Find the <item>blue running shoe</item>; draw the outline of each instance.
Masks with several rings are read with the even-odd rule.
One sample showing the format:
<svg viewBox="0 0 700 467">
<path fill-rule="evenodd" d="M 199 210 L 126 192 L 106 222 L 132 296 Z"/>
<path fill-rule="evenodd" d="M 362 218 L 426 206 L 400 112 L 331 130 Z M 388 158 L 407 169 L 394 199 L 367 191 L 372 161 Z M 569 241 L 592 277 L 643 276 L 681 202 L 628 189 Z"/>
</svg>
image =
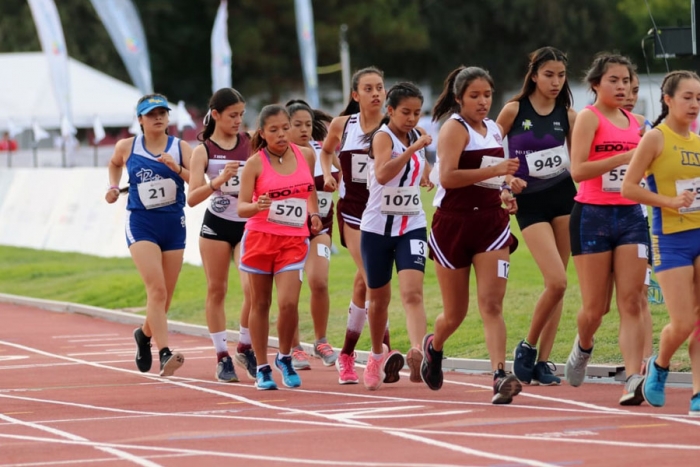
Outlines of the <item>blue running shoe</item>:
<svg viewBox="0 0 700 467">
<path fill-rule="evenodd" d="M 545 386 L 560 385 L 562 380 L 554 374 L 552 370 L 556 371 L 556 366 L 551 362 L 538 361 L 535 365 L 531 385 L 541 385 Z"/>
<path fill-rule="evenodd" d="M 689 415 L 693 417 L 700 417 L 700 393 L 697 393 L 691 398 L 690 405 Z"/>
<path fill-rule="evenodd" d="M 537 356 L 537 349 L 529 345 L 523 340 L 514 348 L 513 372 L 518 379 L 523 383 L 530 384 L 532 380 Z"/>
<path fill-rule="evenodd" d="M 255 387 L 259 390 L 277 390 L 278 388 L 275 382 L 272 377 L 272 372 L 270 367 L 271 366 L 267 365 L 257 371 Z"/>
<path fill-rule="evenodd" d="M 665 403 L 665 385 L 669 370 L 659 369 L 654 364 L 656 360 L 657 356 L 653 356 L 648 359 L 646 366 L 646 374 L 642 389 L 642 393 L 645 400 L 651 405 L 655 407 L 662 407 Z"/>
<path fill-rule="evenodd" d="M 293 367 L 292 357 L 290 356 L 280 358 L 279 353 L 275 359 L 275 367 L 279 370 L 283 377 L 283 383 L 286 387 L 293 388 L 301 386 L 301 380 L 299 376 Z"/>
</svg>

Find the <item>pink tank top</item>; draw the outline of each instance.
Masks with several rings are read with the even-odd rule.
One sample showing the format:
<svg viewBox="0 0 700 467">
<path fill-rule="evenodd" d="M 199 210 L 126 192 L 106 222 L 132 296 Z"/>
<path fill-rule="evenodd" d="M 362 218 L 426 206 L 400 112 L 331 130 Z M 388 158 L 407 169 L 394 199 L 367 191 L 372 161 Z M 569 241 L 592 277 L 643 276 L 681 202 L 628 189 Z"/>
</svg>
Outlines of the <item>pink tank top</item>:
<svg viewBox="0 0 700 467">
<path fill-rule="evenodd" d="M 619 128 L 612 124 L 596 107 L 590 105 L 585 108 L 592 110 L 598 117 L 599 121 L 589 152 L 589 161 L 603 160 L 636 148 L 640 140 L 640 136 L 636 118 L 628 110 L 620 109 L 628 118 L 629 124 L 626 129 Z M 594 178 L 580 182 L 578 192 L 574 199 L 582 203 L 600 205 L 630 205 L 639 204 L 621 196 L 620 191 L 621 181 L 628 165 L 624 165 Z"/>
<path fill-rule="evenodd" d="M 271 209 L 259 212 L 247 220 L 245 228 L 251 231 L 256 231 L 285 236 L 298 236 L 309 237 L 309 230 L 307 224 L 308 213 L 307 200 L 314 188 L 314 181 L 307 163 L 303 155 L 297 146 L 290 143 L 291 148 L 296 158 L 297 168 L 292 174 L 282 175 L 276 172 L 271 166 L 269 157 L 265 149 L 261 149 L 258 153 L 262 162 L 262 172 L 256 181 L 253 196 L 254 203 L 260 195 L 267 193 L 272 201 Z"/>
</svg>

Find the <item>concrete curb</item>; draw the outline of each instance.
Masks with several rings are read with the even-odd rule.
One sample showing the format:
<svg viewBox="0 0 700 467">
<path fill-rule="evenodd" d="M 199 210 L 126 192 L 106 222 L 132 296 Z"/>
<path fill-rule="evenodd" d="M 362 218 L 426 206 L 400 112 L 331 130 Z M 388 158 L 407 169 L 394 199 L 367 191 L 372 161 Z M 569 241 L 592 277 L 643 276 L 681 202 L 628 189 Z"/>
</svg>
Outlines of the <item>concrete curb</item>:
<svg viewBox="0 0 700 467">
<path fill-rule="evenodd" d="M 23 306 L 29 306 L 55 312 L 80 314 L 119 323 L 137 326 L 143 324 L 144 316 L 135 314 L 86 305 L 0 293 L 0 302 Z M 490 362 L 486 360 L 455 358 L 446 358 L 443 362 L 443 370 L 448 371 L 483 372 L 488 373 L 492 372 Z M 617 381 L 624 381 L 626 377 L 623 365 L 588 365 L 587 376 L 601 378 L 613 378 Z M 208 338 L 209 332 L 206 326 L 190 324 L 178 321 L 168 320 L 169 331 L 189 335 Z M 692 384 L 692 377 L 691 373 L 671 372 L 668 378 L 668 383 Z M 369 352 L 363 351 L 357 351 L 357 363 L 365 363 L 369 357 Z M 227 330 L 227 339 L 231 342 L 238 341 L 239 331 Z M 278 348 L 279 344 L 278 338 L 270 336 L 268 340 L 268 346 Z M 565 363 L 557 363 L 555 374 L 562 377 Z M 307 343 L 301 343 L 308 354 L 313 355 L 313 344 Z M 512 362 L 506 361 L 506 371 L 511 371 Z"/>
</svg>

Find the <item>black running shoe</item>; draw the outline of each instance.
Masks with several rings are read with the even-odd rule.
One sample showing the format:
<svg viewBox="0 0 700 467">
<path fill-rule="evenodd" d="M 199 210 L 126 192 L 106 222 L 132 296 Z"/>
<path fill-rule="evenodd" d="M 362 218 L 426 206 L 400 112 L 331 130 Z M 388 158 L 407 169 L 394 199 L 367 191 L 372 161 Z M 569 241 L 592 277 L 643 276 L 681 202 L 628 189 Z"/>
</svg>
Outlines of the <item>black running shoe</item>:
<svg viewBox="0 0 700 467">
<path fill-rule="evenodd" d="M 234 368 L 233 361 L 230 356 L 227 355 L 220 360 L 218 362 L 215 376 L 218 381 L 225 382 L 238 382 L 239 380 Z"/>
<path fill-rule="evenodd" d="M 421 365 L 421 378 L 431 390 L 437 390 L 441 389 L 443 382 L 443 373 L 441 368 L 442 362 L 443 352 L 433 350 L 431 345 L 435 334 L 429 334 L 424 337 L 422 345 L 423 353 L 423 359 Z"/>
<path fill-rule="evenodd" d="M 149 372 L 152 366 L 151 342 L 151 338 L 146 336 L 145 335 L 140 327 L 135 329 L 133 333 L 135 341 L 136 341 L 137 349 L 135 360 L 137 368 L 142 372 Z"/>
<path fill-rule="evenodd" d="M 498 372 L 495 376 L 493 385 L 494 391 L 494 395 L 492 398 L 492 404 L 510 404 L 515 396 L 521 392 L 522 388 L 521 382 L 519 380 L 514 374 L 507 374 L 500 368 Z"/>
<path fill-rule="evenodd" d="M 528 345 L 523 339 L 516 347 L 513 353 L 514 357 L 513 364 L 513 372 L 522 383 L 530 384 L 532 382 L 537 356 L 537 349 Z"/>
<path fill-rule="evenodd" d="M 405 362 L 403 355 L 399 352 L 394 350 L 387 353 L 384 362 L 384 368 L 385 377 L 383 382 L 389 384 L 398 382 L 400 379 L 400 371 L 404 368 Z"/>
<path fill-rule="evenodd" d="M 169 353 L 171 352 L 165 354 L 160 357 L 160 376 L 166 377 L 168 376 L 172 376 L 176 370 L 182 366 L 184 362 L 184 356 L 178 352 Z"/>
<path fill-rule="evenodd" d="M 250 379 L 255 380 L 258 372 L 257 369 L 257 362 L 255 354 L 251 347 L 250 346 L 243 348 L 242 352 L 238 351 L 234 356 L 235 362 L 239 364 L 243 368 L 247 371 L 246 372 Z"/>
</svg>

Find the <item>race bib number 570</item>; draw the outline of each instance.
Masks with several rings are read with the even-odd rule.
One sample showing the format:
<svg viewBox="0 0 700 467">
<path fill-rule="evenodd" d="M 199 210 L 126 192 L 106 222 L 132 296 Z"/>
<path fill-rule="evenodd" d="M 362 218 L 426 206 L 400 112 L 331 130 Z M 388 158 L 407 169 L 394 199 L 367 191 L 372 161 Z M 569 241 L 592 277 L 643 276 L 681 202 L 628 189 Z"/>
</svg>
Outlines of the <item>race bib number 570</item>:
<svg viewBox="0 0 700 467">
<path fill-rule="evenodd" d="M 288 198 L 283 200 L 273 201 L 270 207 L 267 221 L 274 223 L 299 228 L 303 227 L 306 223 L 307 215 L 307 204 L 306 200 L 297 198 Z"/>
</svg>

